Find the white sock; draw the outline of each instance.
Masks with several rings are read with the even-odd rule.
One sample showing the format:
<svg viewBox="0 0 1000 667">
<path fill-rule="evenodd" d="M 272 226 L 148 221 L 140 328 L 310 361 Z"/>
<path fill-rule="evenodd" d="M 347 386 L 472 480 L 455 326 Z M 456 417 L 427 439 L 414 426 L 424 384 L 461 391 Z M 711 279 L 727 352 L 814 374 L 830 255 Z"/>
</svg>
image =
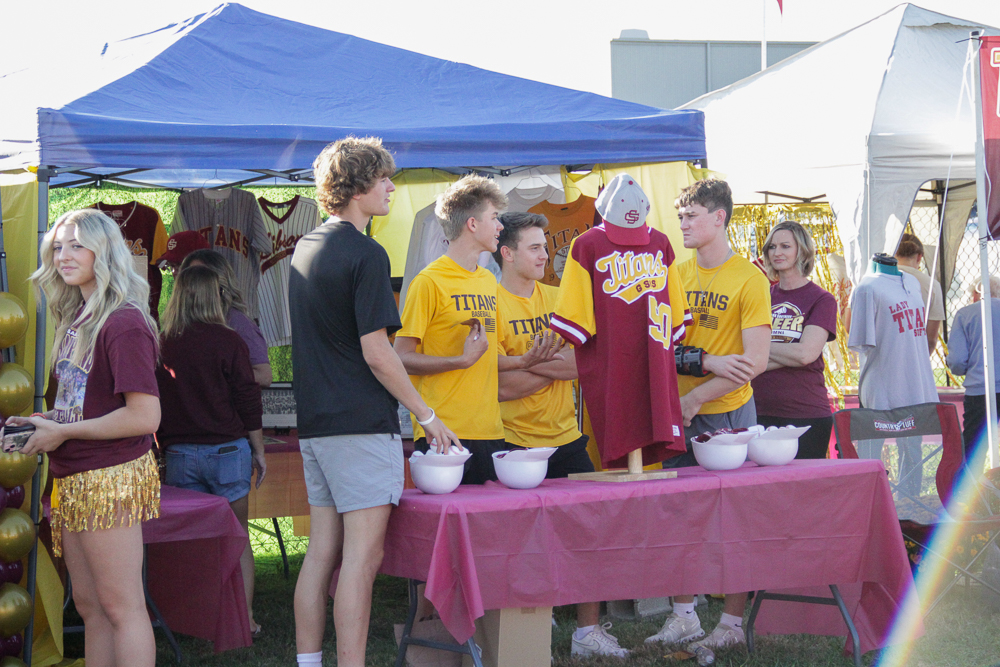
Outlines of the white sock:
<svg viewBox="0 0 1000 667">
<path fill-rule="evenodd" d="M 727 613 L 723 613 L 720 618 L 720 622 L 728 625 L 734 628 L 742 628 L 742 624 L 743 620 L 742 616 L 731 615 Z"/>
<path fill-rule="evenodd" d="M 595 624 L 590 626 L 578 627 L 574 633 L 574 638 L 581 640 L 588 634 L 596 628 Z"/>
<path fill-rule="evenodd" d="M 673 606 L 673 610 L 676 615 L 682 618 L 689 619 L 695 617 L 694 602 L 684 603 L 674 602 Z"/>
<path fill-rule="evenodd" d="M 303 653 L 297 654 L 297 663 L 299 666 L 306 665 L 322 665 L 322 651 L 314 653 Z"/>
</svg>

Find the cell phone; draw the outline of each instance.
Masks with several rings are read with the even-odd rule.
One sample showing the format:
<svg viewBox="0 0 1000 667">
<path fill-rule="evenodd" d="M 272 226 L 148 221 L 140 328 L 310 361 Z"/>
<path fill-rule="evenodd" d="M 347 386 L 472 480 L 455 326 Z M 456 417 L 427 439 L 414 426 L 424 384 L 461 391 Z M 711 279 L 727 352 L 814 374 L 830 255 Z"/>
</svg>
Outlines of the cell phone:
<svg viewBox="0 0 1000 667">
<path fill-rule="evenodd" d="M 217 454 L 224 454 L 238 451 L 238 446 L 227 446 L 218 450 Z"/>
<path fill-rule="evenodd" d="M 4 425 L 0 431 L 2 434 L 2 444 L 0 447 L 4 453 L 20 452 L 24 447 L 31 436 L 35 431 L 35 427 L 31 424 L 25 424 L 23 425 Z"/>
</svg>

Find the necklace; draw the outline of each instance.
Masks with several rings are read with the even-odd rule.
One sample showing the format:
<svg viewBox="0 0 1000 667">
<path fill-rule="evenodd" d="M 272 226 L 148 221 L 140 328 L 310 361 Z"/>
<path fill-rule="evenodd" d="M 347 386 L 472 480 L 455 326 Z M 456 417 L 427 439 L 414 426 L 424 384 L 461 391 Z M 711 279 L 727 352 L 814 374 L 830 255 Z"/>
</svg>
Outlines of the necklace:
<svg viewBox="0 0 1000 667">
<path fill-rule="evenodd" d="M 721 271 L 722 266 L 736 253 L 730 249 L 724 260 L 715 270 L 715 272 L 709 282 L 707 287 L 702 287 L 700 275 L 702 268 L 703 267 L 697 266 L 696 277 L 701 294 L 706 294 L 708 289 L 709 289 L 714 281 Z"/>
</svg>

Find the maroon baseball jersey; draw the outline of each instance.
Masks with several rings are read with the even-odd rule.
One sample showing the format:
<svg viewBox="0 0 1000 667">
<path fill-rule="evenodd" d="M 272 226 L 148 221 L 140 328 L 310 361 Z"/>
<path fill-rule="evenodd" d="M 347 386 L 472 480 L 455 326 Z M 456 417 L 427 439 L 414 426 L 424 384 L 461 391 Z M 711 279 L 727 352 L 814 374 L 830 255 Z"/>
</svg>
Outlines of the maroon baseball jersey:
<svg viewBox="0 0 1000 667">
<path fill-rule="evenodd" d="M 625 466 L 628 453 L 642 447 L 645 466 L 686 452 L 674 356 L 674 343 L 683 340 L 686 326 L 692 321 L 682 283 L 675 268 L 673 251 L 666 234 L 650 228 L 650 242 L 643 246 L 621 246 L 610 242 L 603 223 L 573 240 L 562 277 L 557 307 L 549 326 L 575 346 L 578 373 L 602 463 L 606 468 Z"/>
<path fill-rule="evenodd" d="M 149 306 L 151 315 L 158 320 L 158 307 L 162 285 L 162 275 L 155 262 L 166 250 L 168 235 L 158 212 L 153 208 L 134 201 L 123 204 L 110 204 L 102 202 L 95 203 L 92 207 L 103 212 L 117 222 L 130 249 L 139 274 L 146 277 L 150 287 Z"/>
</svg>

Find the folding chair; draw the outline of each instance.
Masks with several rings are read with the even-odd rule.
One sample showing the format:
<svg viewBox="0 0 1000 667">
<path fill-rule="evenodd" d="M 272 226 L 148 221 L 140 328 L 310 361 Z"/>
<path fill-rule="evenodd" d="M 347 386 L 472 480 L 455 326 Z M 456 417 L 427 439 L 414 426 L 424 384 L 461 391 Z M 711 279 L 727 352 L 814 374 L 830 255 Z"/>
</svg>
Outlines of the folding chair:
<svg viewBox="0 0 1000 667">
<path fill-rule="evenodd" d="M 929 438 L 933 446 L 939 436 L 941 443 L 924 461 L 940 456 L 934 477 L 936 499 L 927 496 L 917 499 L 918 508 L 907 498 L 897 497 L 897 512 L 903 537 L 913 542 L 927 553 L 942 559 L 961 573 L 948 583 L 927 608 L 926 617 L 962 576 L 970 578 L 1000 595 L 999 591 L 972 572 L 982 556 L 1000 535 L 1000 517 L 991 508 L 1000 498 L 1000 491 L 988 480 L 977 481 L 977 511 L 973 513 L 962 512 L 960 508 L 949 508 L 949 502 L 966 469 L 961 429 L 955 405 L 945 403 L 926 403 L 889 410 L 856 409 L 839 411 L 834 416 L 834 425 L 838 447 L 843 458 L 859 458 L 854 442 L 861 440 L 887 440 L 897 437 L 922 436 Z M 945 524 L 957 525 L 959 539 L 967 539 L 974 535 L 988 534 L 987 542 L 971 561 L 964 565 L 955 562 L 953 554 L 943 552 L 932 540 L 935 530 Z"/>
<path fill-rule="evenodd" d="M 483 667 L 482 656 L 482 650 L 471 636 L 463 645 L 445 643 L 421 638 L 413 637 L 412 632 L 417 612 L 419 599 L 418 586 L 426 582 L 408 579 L 409 593 L 409 608 L 398 650 L 395 667 L 403 667 L 406 663 L 406 657 L 408 646 L 413 645 L 449 652 L 466 654 L 470 656 L 474 667 Z"/>
</svg>

